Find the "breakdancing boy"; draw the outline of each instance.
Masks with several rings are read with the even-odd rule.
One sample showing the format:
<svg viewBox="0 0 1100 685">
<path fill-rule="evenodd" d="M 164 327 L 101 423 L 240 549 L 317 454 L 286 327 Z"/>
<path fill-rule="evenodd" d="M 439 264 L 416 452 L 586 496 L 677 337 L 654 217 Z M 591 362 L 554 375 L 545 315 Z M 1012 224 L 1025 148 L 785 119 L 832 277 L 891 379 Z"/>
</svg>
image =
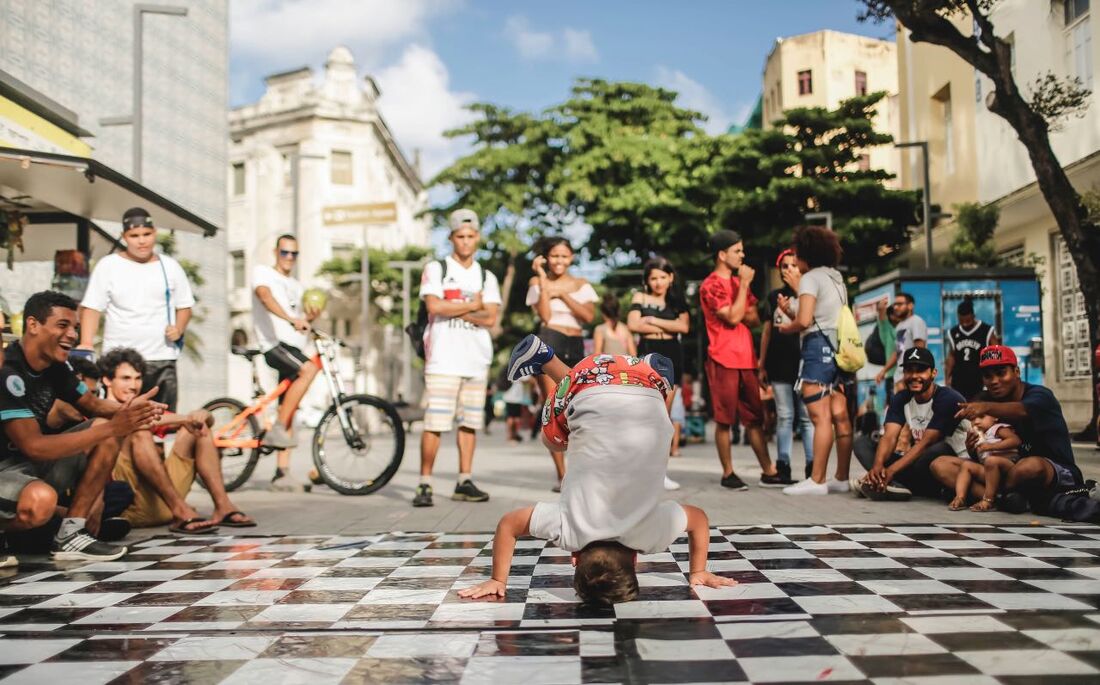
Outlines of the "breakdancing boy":
<svg viewBox="0 0 1100 685">
<path fill-rule="evenodd" d="M 562 484 L 559 503 L 540 503 L 504 514 L 494 536 L 492 579 L 458 592 L 460 597 L 504 596 L 517 536 L 530 535 L 545 539 L 572 553 L 575 592 L 583 602 L 608 605 L 634 599 L 638 596 L 637 554 L 664 551 L 685 529 L 689 534 L 690 584 L 717 587 L 737 584 L 733 579 L 717 576 L 705 570 L 710 532 L 707 515 L 697 507 L 662 500 L 669 442 L 674 431 L 669 417 L 671 362 L 658 354 L 643 358 L 593 354 L 569 369 L 541 339 L 531 334 L 517 345 L 509 362 L 508 377 L 513 383 L 528 375 L 544 374 L 559 385 L 543 409 L 543 441 L 552 449 L 567 449 L 571 466 Z"/>
</svg>

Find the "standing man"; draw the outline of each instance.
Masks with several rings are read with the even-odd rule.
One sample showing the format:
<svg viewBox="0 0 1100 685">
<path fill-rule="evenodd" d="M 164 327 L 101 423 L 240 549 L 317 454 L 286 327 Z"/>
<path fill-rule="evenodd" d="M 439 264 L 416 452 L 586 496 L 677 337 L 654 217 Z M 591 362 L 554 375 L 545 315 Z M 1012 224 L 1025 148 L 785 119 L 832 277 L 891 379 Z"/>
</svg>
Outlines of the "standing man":
<svg viewBox="0 0 1100 685">
<path fill-rule="evenodd" d="M 101 316 L 106 316 L 101 349 L 103 353 L 117 347 L 134 348 L 146 359 L 147 366 L 143 382 L 143 393 L 154 387 L 160 388 L 155 399 L 174 412 L 177 404 L 178 386 L 176 365 L 195 300 L 185 272 L 175 259 L 155 252 L 156 232 L 153 220 L 145 209 L 135 207 L 126 211 L 122 219 L 125 251 L 103 257 L 92 272 L 81 307 L 79 350 L 93 350 Z"/>
<path fill-rule="evenodd" d="M 304 352 L 312 322 L 321 312 L 314 310 L 303 311 L 303 285 L 291 275 L 299 254 L 298 243 L 294 236 L 285 234 L 276 239 L 275 266 L 257 265 L 252 272 L 252 314 L 257 343 L 267 364 L 278 373 L 278 382 L 292 380 L 290 385 L 280 398 L 276 423 L 264 434 L 263 443 L 268 446 L 278 448 L 277 466 L 270 485 L 273 490 L 302 491 L 305 487 L 289 474 L 290 451 L 297 443 L 291 434 L 294 414 L 319 369 Z"/>
<path fill-rule="evenodd" d="M 947 338 L 948 347 L 946 360 L 945 377 L 946 385 L 956 390 L 969 402 L 982 391 L 983 386 L 979 364 L 980 353 L 983 348 L 998 344 L 998 339 L 993 326 L 976 318 L 972 299 L 966 298 L 958 306 L 957 310 L 959 323 L 948 331 Z"/>
<path fill-rule="evenodd" d="M 130 399 L 124 404 L 98 398 L 78 379 L 66 360 L 76 340 L 77 303 L 62 293 L 43 291 L 30 296 L 23 309 L 24 327 L 21 339 L 6 347 L 4 367 L 0 368 L 0 530 L 28 530 L 45 525 L 59 511 L 58 496 L 72 493 L 50 550 L 53 560 L 115 560 L 126 553 L 126 547 L 111 545 L 96 539 L 103 507 L 102 496 L 120 450 L 121 440 L 135 431 L 149 429 L 163 413 L 164 405 L 149 401 L 150 392 Z M 102 417 L 61 432 L 49 423 L 50 408 L 59 400 L 70 404 L 85 416 Z"/>
<path fill-rule="evenodd" d="M 763 429 L 763 412 L 753 339 L 748 326 L 760 323 L 756 307 L 757 299 L 749 290 L 756 271 L 744 263 L 744 246 L 739 234 L 730 230 L 720 230 L 710 237 L 710 249 L 715 261 L 715 269 L 703 282 L 700 288 L 700 297 L 709 343 L 706 365 L 715 423 L 715 442 L 723 473 L 721 485 L 736 490 L 747 490 L 747 486 L 734 472 L 731 455 L 730 427 L 740 421 L 762 470 L 760 485 L 766 487 L 783 487 L 783 479 L 771 462 Z"/>
<path fill-rule="evenodd" d="M 421 477 L 413 501 L 415 507 L 433 506 L 431 473 L 441 442 L 441 433 L 452 430 L 457 420 L 458 426 L 459 475 L 452 499 L 461 501 L 480 502 L 489 500 L 489 495 L 476 487 L 471 478 L 473 456 L 476 444 L 476 431 L 482 428 L 486 389 L 492 356 L 492 342 L 489 330 L 496 323 L 501 303 L 498 281 L 492 273 L 485 271 L 474 259 L 480 238 L 479 217 L 471 210 L 463 208 L 454 211 L 449 217 L 450 237 L 454 252 L 441 262 L 431 262 L 424 268 L 419 295 L 430 317 L 424 336 L 425 359 L 425 390 L 427 405 L 421 443 Z"/>
<path fill-rule="evenodd" d="M 905 352 L 913 348 L 926 348 L 928 335 L 927 325 L 923 319 L 914 313 L 915 301 L 912 295 L 908 293 L 902 292 L 895 295 L 894 312 L 899 321 L 896 325 L 896 341 L 894 353 L 888 357 L 885 365 L 876 378 L 876 383 L 882 383 L 887 375 L 887 370 L 893 367 L 894 371 L 893 380 L 895 393 L 900 392 L 906 388 L 904 377 L 903 364 L 897 362 L 904 358 Z"/>
</svg>

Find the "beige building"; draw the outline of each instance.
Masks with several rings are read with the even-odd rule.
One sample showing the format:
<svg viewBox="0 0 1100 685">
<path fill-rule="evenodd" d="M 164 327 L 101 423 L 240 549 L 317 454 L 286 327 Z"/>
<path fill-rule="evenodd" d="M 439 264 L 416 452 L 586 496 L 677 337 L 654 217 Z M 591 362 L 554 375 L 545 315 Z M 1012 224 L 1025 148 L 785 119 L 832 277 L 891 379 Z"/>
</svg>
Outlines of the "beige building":
<svg viewBox="0 0 1100 685">
<path fill-rule="evenodd" d="M 1007 122 L 987 109 L 993 84 L 942 47 L 909 43 L 906 30 L 898 28 L 898 54 L 902 131 L 910 138 L 930 141 L 932 201 L 950 212 L 953 204 L 966 201 L 997 204 L 1001 218 L 993 242 L 1006 263 L 1037 263 L 1042 289 L 1045 380 L 1062 404 L 1071 429 L 1080 430 L 1091 416 L 1088 339 L 1083 296 L 1077 284 L 1076 271 L 1037 184 L 1027 152 Z M 1091 38 L 1100 21 L 1087 0 L 1053 3 L 1024 0 L 1005 0 L 995 5 L 990 17 L 998 35 L 1013 44 L 1015 80 L 1026 93 L 1029 84 L 1048 71 L 1062 77 L 1078 77 L 1087 88 L 1094 88 L 1093 75 L 1100 67 L 1100 60 Z M 1051 136 L 1052 147 L 1079 192 L 1100 187 L 1100 106 L 1094 91 L 1084 117 L 1067 119 Z M 933 231 L 935 258 L 943 258 L 955 234 L 954 223 L 944 222 Z M 921 188 L 919 153 L 910 153 L 911 158 L 902 168 L 903 188 Z M 911 251 L 913 266 L 923 265 L 923 237 L 919 235 Z M 970 21 L 957 24 L 970 31 Z"/>
<path fill-rule="evenodd" d="M 836 108 L 841 101 L 855 96 L 885 90 L 889 95 L 878 104 L 875 129 L 898 136 L 898 122 L 896 96 L 898 89 L 898 68 L 894 42 L 827 30 L 796 36 L 777 39 L 765 63 L 763 89 L 763 124 L 766 129 L 787 110 L 798 107 L 815 107 Z M 897 154 L 890 148 L 869 149 L 866 163 L 872 167 L 897 173 Z"/>
<path fill-rule="evenodd" d="M 232 328 L 252 336 L 250 275 L 257 264 L 273 265 L 275 239 L 284 232 L 298 236 L 300 253 L 296 276 L 306 286 L 330 290 L 329 304 L 319 326 L 358 346 L 360 342 L 360 303 L 357 273 L 343 286 L 317 274 L 322 264 L 333 257 L 350 258 L 360 253 L 365 238 L 370 248 L 392 250 L 408 245 L 429 246 L 431 220 L 422 214 L 427 208 L 427 194 L 414 166 L 404 157 L 376 106 L 381 93 L 370 76 L 359 77 L 353 57 L 346 47 L 336 47 L 329 56 L 320 79 L 307 67 L 268 76 L 265 91 L 258 101 L 229 111 L 229 127 L 227 288 Z M 402 333 L 393 327 L 372 326 L 368 354 L 360 356 L 345 355 L 346 371 L 357 368 L 357 386 L 365 391 L 390 397 L 404 385 L 401 357 Z M 230 389 L 233 395 L 246 398 L 250 392 L 248 363 L 236 356 L 231 364 Z M 320 382 L 306 402 L 325 402 Z M 377 302 L 386 307 L 401 303 Z"/>
</svg>

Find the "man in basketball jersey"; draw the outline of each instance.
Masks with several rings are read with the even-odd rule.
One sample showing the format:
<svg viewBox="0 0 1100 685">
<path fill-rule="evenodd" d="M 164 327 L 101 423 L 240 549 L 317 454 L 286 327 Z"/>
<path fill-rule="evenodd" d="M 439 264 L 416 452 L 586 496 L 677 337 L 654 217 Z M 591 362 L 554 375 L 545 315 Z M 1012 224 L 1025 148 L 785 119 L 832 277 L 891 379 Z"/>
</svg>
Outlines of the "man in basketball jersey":
<svg viewBox="0 0 1100 685">
<path fill-rule="evenodd" d="M 998 344 L 998 338 L 992 325 L 976 318 L 972 299 L 967 298 L 960 303 L 957 310 L 959 324 L 949 330 L 947 337 L 947 354 L 945 374 L 946 384 L 960 393 L 970 402 L 983 388 L 979 364 L 979 352 L 985 347 Z"/>
</svg>

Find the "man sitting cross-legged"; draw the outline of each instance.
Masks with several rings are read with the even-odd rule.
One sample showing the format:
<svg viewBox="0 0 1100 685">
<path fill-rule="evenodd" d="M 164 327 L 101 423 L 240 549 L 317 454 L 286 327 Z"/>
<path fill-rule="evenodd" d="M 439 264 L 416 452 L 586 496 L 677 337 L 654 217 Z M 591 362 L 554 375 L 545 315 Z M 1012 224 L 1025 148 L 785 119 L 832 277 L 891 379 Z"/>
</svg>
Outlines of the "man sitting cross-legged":
<svg viewBox="0 0 1100 685">
<path fill-rule="evenodd" d="M 124 404 L 98 398 L 76 376 L 65 360 L 76 343 L 76 302 L 62 293 L 46 291 L 33 294 L 23 307 L 24 328 L 21 340 L 8 346 L 0 379 L 0 530 L 27 530 L 46 525 L 58 512 L 58 493 L 73 492 L 50 552 L 55 560 L 114 560 L 127 552 L 125 547 L 106 544 L 92 536 L 99 530 L 103 493 L 120 448 L 120 440 L 132 432 L 151 426 L 164 411 L 164 405 L 150 401 L 157 388 L 132 397 Z M 83 415 L 97 418 L 62 432 L 48 424 L 49 414 L 57 399 L 73 405 Z"/>
<path fill-rule="evenodd" d="M 504 514 L 495 531 L 491 579 L 458 592 L 464 598 L 504 595 L 517 536 L 530 535 L 543 538 L 572 553 L 575 593 L 584 602 L 607 605 L 632 600 L 639 594 L 635 568 L 638 554 L 663 551 L 685 530 L 689 533 L 690 584 L 718 587 L 736 584 L 734 580 L 705 571 L 710 532 L 706 514 L 696 507 L 663 500 L 668 447 L 673 431 L 669 415 L 672 363 L 661 355 L 648 355 L 645 360 L 629 356 L 595 355 L 587 357 L 570 370 L 545 343 L 532 335 L 516 346 L 507 370 L 510 381 L 542 372 L 559 385 L 543 409 L 543 440 L 550 449 L 567 450 L 571 466 L 562 483 L 560 503 L 541 503 Z"/>
<path fill-rule="evenodd" d="M 219 456 L 209 429 L 213 419 L 204 409 L 186 414 L 165 413 L 151 430 L 139 431 L 125 438 L 113 475 L 115 479 L 128 483 L 134 491 L 134 502 L 121 515 L 135 527 L 147 527 L 171 524 L 170 531 L 183 534 L 204 534 L 213 532 L 219 525 L 234 527 L 254 527 L 256 523 L 239 511 L 229 498 L 224 486 Z M 102 357 L 99 362 L 109 398 L 119 402 L 126 402 L 140 391 L 146 363 L 138 352 L 130 348 L 115 348 Z M 185 500 L 198 471 L 214 504 L 214 515 L 205 520 Z M 153 437 L 154 432 L 163 433 L 179 428 L 169 455 L 163 459 Z"/>
</svg>

